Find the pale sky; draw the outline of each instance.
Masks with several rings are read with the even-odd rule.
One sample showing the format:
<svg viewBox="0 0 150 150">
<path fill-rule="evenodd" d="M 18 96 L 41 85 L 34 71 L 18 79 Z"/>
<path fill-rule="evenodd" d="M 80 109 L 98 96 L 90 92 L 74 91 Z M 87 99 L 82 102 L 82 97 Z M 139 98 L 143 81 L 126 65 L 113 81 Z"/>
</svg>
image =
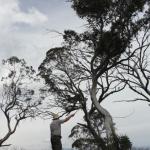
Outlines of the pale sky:
<svg viewBox="0 0 150 150">
<path fill-rule="evenodd" d="M 77 31 L 82 31 L 84 22 L 80 19 L 77 16 L 70 6 L 70 4 L 64 0 L 0 0 L 0 60 L 8 58 L 12 56 L 17 56 L 26 60 L 29 65 L 33 65 L 36 70 L 38 66 L 42 61 L 45 56 L 45 52 L 49 49 L 60 44 L 62 39 L 57 35 L 49 31 L 52 30 L 56 30 L 62 32 L 66 29 L 73 29 Z M 117 130 L 120 134 L 124 134 L 128 135 L 135 146 L 150 146 L 149 140 L 150 138 L 150 106 L 146 103 L 139 102 L 133 103 L 114 103 L 111 101 L 117 100 L 126 99 L 134 96 L 134 94 L 128 91 L 124 91 L 126 92 L 121 93 L 119 97 L 114 95 L 111 100 L 108 100 L 102 104 L 112 115 L 116 124 Z M 27 150 L 50 150 L 49 136 L 50 134 L 49 130 L 49 126 L 50 120 L 42 120 L 39 119 L 35 120 L 30 120 L 22 122 L 14 135 L 10 139 L 7 143 L 11 143 L 15 146 L 23 147 Z M 62 126 L 62 132 L 63 138 L 62 140 L 64 148 L 65 147 L 71 148 L 71 141 L 68 136 L 72 127 L 82 118 L 80 112 L 78 112 L 74 119 Z M 2 127 L 2 119 L 0 116 L 0 129 L 4 130 Z M 125 118 L 118 118 L 123 116 L 128 116 Z"/>
</svg>

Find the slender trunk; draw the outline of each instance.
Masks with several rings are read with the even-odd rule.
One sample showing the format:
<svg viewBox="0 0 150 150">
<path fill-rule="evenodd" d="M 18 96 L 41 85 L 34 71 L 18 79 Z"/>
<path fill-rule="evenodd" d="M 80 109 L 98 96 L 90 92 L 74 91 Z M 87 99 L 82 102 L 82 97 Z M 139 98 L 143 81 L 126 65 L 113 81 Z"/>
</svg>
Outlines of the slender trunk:
<svg viewBox="0 0 150 150">
<path fill-rule="evenodd" d="M 100 114 L 104 116 L 104 126 L 106 131 L 106 135 L 108 139 L 108 141 L 112 141 L 113 140 L 116 144 L 116 136 L 114 127 L 113 122 L 113 120 L 110 114 L 107 110 L 103 108 L 97 100 L 96 96 L 97 82 L 93 80 L 93 83 L 91 91 L 91 99 L 94 105 Z M 119 150 L 118 146 L 115 144 L 114 144 L 116 148 L 115 150 Z"/>
<path fill-rule="evenodd" d="M 6 140 L 10 137 L 11 133 L 11 131 L 10 131 L 3 137 L 5 138 L 0 139 L 0 148 Z"/>
<path fill-rule="evenodd" d="M 104 126 L 105 124 L 106 133 L 108 137 L 112 136 L 113 132 L 113 122 L 112 118 L 110 114 L 107 110 L 103 108 L 97 100 L 96 95 L 96 89 L 97 85 L 96 82 L 93 82 L 93 85 L 91 91 L 91 99 L 94 105 L 98 111 L 98 112 L 104 116 Z"/>
<path fill-rule="evenodd" d="M 0 140 L 0 147 L 2 147 L 4 142 L 5 143 L 14 132 L 9 132 L 5 135 L 5 137 Z M 5 145 L 4 146 L 5 146 Z"/>
<path fill-rule="evenodd" d="M 16 129 L 19 123 L 19 120 L 16 123 L 13 130 L 11 131 L 11 130 L 8 131 L 8 133 L 4 137 L 4 138 L 0 139 L 0 147 L 2 147 L 4 142 L 5 143 L 9 139 L 10 136 L 15 133 Z M 7 145 L 4 145 L 4 146 L 9 146 L 10 144 Z M 9 129 L 10 129 L 10 128 Z"/>
</svg>

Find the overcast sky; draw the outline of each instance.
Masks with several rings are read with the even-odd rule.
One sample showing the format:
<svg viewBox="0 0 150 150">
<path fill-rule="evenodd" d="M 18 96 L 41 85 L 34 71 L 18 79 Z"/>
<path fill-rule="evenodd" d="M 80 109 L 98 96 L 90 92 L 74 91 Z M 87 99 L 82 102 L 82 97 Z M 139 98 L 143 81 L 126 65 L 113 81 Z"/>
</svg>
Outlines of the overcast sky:
<svg viewBox="0 0 150 150">
<path fill-rule="evenodd" d="M 24 58 L 28 63 L 36 68 L 38 67 L 45 55 L 45 52 L 50 48 L 59 45 L 61 42 L 61 38 L 57 35 L 49 31 L 56 30 L 62 32 L 66 29 L 74 29 L 78 31 L 82 31 L 84 22 L 77 17 L 75 12 L 71 9 L 70 4 L 64 0 L 0 0 L 0 61 L 9 57 L 13 56 L 17 56 L 20 58 Z M 150 108 L 147 103 L 140 103 L 142 102 L 134 103 L 113 103 L 114 100 L 119 100 L 127 98 L 134 97 L 133 93 L 126 91 L 127 92 L 121 93 L 119 97 L 112 97 L 112 99 L 107 101 L 102 104 L 112 115 L 114 119 L 118 133 L 123 134 L 127 134 L 135 146 L 150 146 L 149 140 L 150 138 Z M 28 150 L 45 150 L 50 148 L 49 140 L 49 126 L 50 120 L 45 121 L 41 120 L 31 120 L 21 123 L 16 133 L 12 136 L 8 142 L 14 145 L 22 147 Z M 62 139 L 64 147 L 71 147 L 71 141 L 68 137 L 70 131 L 74 124 L 81 118 L 79 112 L 72 121 L 68 124 L 63 125 L 62 129 L 63 139 Z M 2 118 L 0 118 L 0 130 L 4 130 L 2 124 Z M 128 116 L 122 120 L 121 116 Z"/>
</svg>

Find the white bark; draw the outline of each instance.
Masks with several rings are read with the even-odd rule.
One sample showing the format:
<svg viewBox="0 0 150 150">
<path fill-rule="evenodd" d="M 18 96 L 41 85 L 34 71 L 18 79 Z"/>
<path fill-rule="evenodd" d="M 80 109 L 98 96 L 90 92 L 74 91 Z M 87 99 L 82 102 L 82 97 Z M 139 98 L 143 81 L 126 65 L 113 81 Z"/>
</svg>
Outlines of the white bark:
<svg viewBox="0 0 150 150">
<path fill-rule="evenodd" d="M 109 112 L 104 108 L 103 108 L 97 100 L 96 95 L 96 88 L 97 86 L 96 85 L 98 84 L 94 83 L 93 84 L 91 91 L 91 99 L 93 103 L 98 111 L 99 112 L 104 115 L 104 125 L 106 132 L 107 137 L 110 138 L 111 138 L 114 132 L 113 121 L 111 116 Z"/>
</svg>

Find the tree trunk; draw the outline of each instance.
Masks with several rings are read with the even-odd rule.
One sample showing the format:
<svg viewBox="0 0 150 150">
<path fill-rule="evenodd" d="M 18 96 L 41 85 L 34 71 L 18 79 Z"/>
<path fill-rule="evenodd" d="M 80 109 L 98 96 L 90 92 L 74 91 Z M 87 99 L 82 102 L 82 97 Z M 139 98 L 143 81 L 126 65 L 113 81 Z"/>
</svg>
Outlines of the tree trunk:
<svg viewBox="0 0 150 150">
<path fill-rule="evenodd" d="M 115 130 L 113 124 L 113 120 L 110 114 L 107 110 L 103 108 L 97 100 L 96 96 L 97 82 L 95 81 L 93 81 L 93 83 L 91 91 L 91 99 L 94 105 L 100 114 L 103 115 L 104 119 L 104 126 L 106 131 L 106 135 L 108 139 L 108 141 L 113 139 L 111 138 L 113 138 L 115 134 Z"/>
</svg>

